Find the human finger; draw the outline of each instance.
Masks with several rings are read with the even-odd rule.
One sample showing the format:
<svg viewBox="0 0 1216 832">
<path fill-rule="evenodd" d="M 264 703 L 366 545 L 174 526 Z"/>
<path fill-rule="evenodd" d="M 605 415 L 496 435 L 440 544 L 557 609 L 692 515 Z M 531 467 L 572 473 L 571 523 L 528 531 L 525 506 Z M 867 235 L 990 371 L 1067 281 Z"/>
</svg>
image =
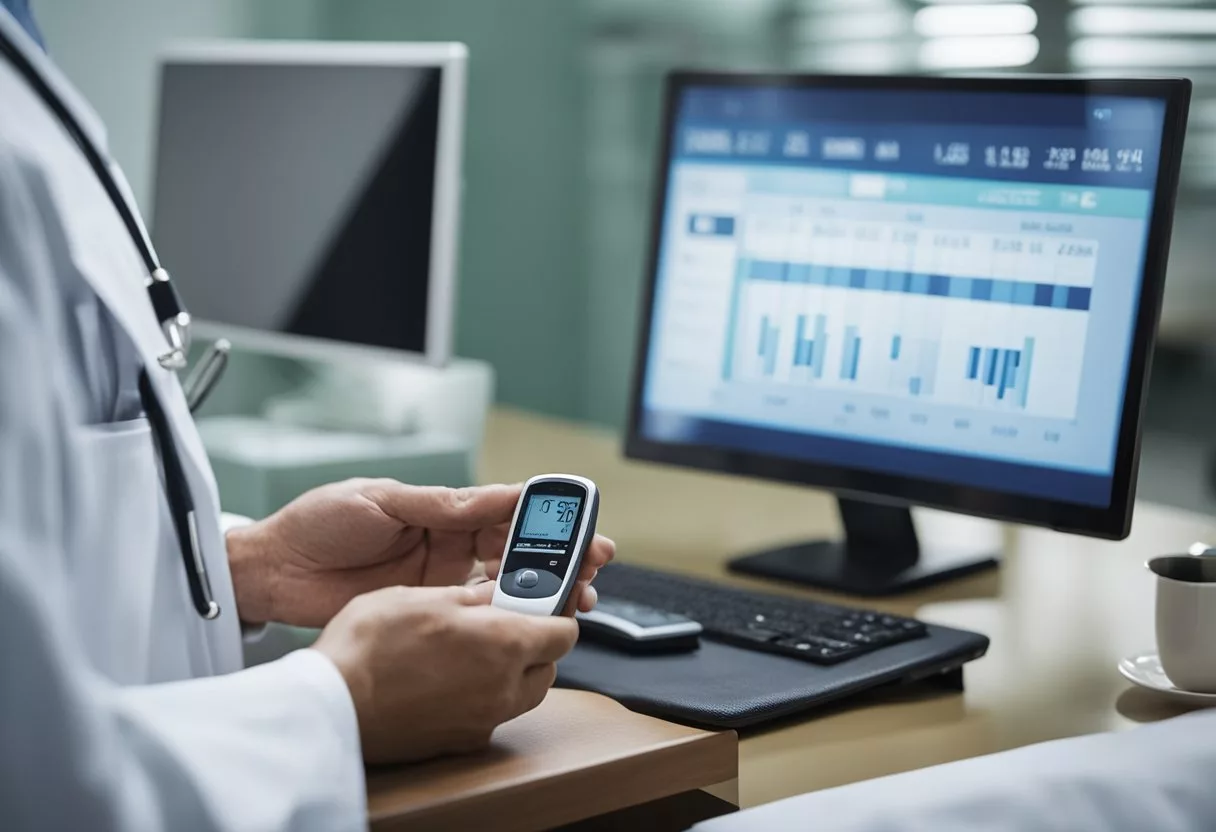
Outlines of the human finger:
<svg viewBox="0 0 1216 832">
<path fill-rule="evenodd" d="M 556 680 L 557 669 L 553 662 L 528 668 L 522 676 L 518 692 L 516 715 L 530 711 L 539 705 L 552 687 Z"/>
<path fill-rule="evenodd" d="M 598 592 L 594 586 L 588 583 L 584 583 L 579 585 L 581 590 L 578 595 L 578 611 L 585 612 L 591 612 L 595 607 L 598 602 Z"/>
<path fill-rule="evenodd" d="M 505 549 L 510 529 L 510 519 L 509 517 L 501 523 L 479 529 L 474 532 L 474 555 L 478 560 L 487 561 L 501 557 Z"/>
<path fill-rule="evenodd" d="M 597 534 L 593 539 L 584 558 L 580 575 L 585 575 L 589 570 L 592 574 L 615 559 L 616 543 L 610 538 Z M 590 580 L 591 575 L 586 575 Z"/>
<path fill-rule="evenodd" d="M 597 534 L 583 559 L 577 576 L 578 580 L 584 583 L 589 583 L 594 580 L 600 568 L 607 565 L 615 556 L 615 543 L 610 539 Z"/>
<path fill-rule="evenodd" d="M 496 580 L 501 570 L 502 560 L 500 556 L 483 562 L 482 564 L 485 576 L 492 580 Z"/>
<path fill-rule="evenodd" d="M 578 625 L 572 618 L 563 616 L 531 616 L 519 614 L 511 614 L 513 619 L 520 619 L 513 624 L 517 629 L 517 634 L 520 638 L 525 666 L 530 666 L 555 662 L 570 652 L 578 638 Z"/>
<path fill-rule="evenodd" d="M 520 494 L 521 485 L 488 485 L 455 489 L 438 486 L 422 486 L 410 485 L 390 479 L 372 480 L 364 489 L 364 494 L 375 502 L 382 511 L 406 524 L 441 531 L 475 531 L 507 522 L 512 516 Z"/>
<path fill-rule="evenodd" d="M 495 581 L 491 579 L 478 579 L 467 586 L 477 604 L 489 605 L 492 601 L 495 589 Z"/>
</svg>

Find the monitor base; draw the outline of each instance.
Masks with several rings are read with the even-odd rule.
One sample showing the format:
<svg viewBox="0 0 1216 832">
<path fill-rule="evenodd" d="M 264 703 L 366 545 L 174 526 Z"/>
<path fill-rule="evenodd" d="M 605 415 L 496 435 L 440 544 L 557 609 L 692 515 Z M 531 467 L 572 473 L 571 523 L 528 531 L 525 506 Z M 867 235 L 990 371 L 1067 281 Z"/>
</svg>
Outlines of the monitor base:
<svg viewBox="0 0 1216 832">
<path fill-rule="evenodd" d="M 916 561 L 905 566 L 852 557 L 843 541 L 816 541 L 771 549 L 731 560 L 727 565 L 730 570 L 742 574 L 797 583 L 833 592 L 868 597 L 880 597 L 900 594 L 999 567 L 999 554 L 921 551 Z"/>
<path fill-rule="evenodd" d="M 897 595 L 998 567 L 999 554 L 978 554 L 970 551 L 926 549 L 919 544 L 909 509 L 876 504 L 852 499 L 839 499 L 839 507 L 846 539 L 838 541 L 814 541 L 775 548 L 731 560 L 727 568 L 738 573 L 793 582 L 833 592 L 870 597 Z"/>
</svg>

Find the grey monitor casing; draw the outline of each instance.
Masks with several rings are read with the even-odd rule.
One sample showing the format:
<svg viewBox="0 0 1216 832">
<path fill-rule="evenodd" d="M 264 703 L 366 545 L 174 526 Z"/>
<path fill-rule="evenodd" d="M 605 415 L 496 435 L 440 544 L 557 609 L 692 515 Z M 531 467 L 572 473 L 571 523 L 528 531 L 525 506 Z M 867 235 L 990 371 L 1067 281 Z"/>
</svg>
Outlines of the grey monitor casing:
<svg viewBox="0 0 1216 832">
<path fill-rule="evenodd" d="M 307 358 L 327 358 L 350 351 L 447 364 L 452 352 L 467 53 L 463 44 L 218 41 L 177 44 L 163 53 L 153 230 L 153 238 L 204 334 L 222 334 L 252 348 Z M 403 266 L 402 285 L 385 287 L 424 299 L 425 311 L 412 304 L 401 317 L 400 341 L 353 335 L 314 337 L 281 325 L 308 269 L 332 241 L 394 141 L 398 121 L 406 122 L 427 70 L 440 73 L 435 133 L 428 250 L 416 253 L 427 266 L 423 284 L 406 285 L 410 278 Z M 279 73 L 265 88 L 287 92 L 270 99 L 228 94 L 234 68 L 255 84 Z M 194 72 L 188 102 L 166 83 L 171 73 L 185 69 Z M 411 173 L 427 173 L 426 164 L 410 158 Z M 358 301 L 374 309 L 375 296 Z M 205 72 L 210 68 L 228 69 L 228 74 Z M 355 77 L 359 95 L 349 95 Z"/>
</svg>

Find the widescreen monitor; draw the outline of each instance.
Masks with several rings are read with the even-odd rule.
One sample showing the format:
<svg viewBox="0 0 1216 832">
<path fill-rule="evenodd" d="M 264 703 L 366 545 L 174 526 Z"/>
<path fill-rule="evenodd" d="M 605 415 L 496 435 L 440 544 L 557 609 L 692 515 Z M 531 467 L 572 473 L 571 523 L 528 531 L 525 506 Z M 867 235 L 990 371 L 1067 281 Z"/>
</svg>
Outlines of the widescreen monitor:
<svg viewBox="0 0 1216 832">
<path fill-rule="evenodd" d="M 748 559 L 736 566 L 795 578 L 835 557 L 868 558 L 880 573 L 887 549 L 910 548 L 878 583 L 919 580 L 911 522 L 869 504 L 925 505 L 1107 537 L 1126 536 L 1132 513 L 1141 409 L 1161 299 L 1189 88 L 1182 80 L 871 78 L 675 73 L 669 81 L 627 451 L 632 457 L 827 487 L 842 494 L 851 549 L 787 547 L 777 561 Z"/>
</svg>

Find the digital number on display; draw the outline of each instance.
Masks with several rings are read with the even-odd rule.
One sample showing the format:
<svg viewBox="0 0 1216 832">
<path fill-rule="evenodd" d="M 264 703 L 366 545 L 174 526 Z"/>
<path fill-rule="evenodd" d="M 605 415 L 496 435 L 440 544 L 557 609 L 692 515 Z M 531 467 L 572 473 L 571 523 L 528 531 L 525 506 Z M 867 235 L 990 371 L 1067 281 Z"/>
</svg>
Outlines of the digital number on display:
<svg viewBox="0 0 1216 832">
<path fill-rule="evenodd" d="M 573 533 L 576 519 L 582 498 L 537 495 L 530 498 L 520 533 L 521 537 L 548 540 L 568 541 Z"/>
</svg>

